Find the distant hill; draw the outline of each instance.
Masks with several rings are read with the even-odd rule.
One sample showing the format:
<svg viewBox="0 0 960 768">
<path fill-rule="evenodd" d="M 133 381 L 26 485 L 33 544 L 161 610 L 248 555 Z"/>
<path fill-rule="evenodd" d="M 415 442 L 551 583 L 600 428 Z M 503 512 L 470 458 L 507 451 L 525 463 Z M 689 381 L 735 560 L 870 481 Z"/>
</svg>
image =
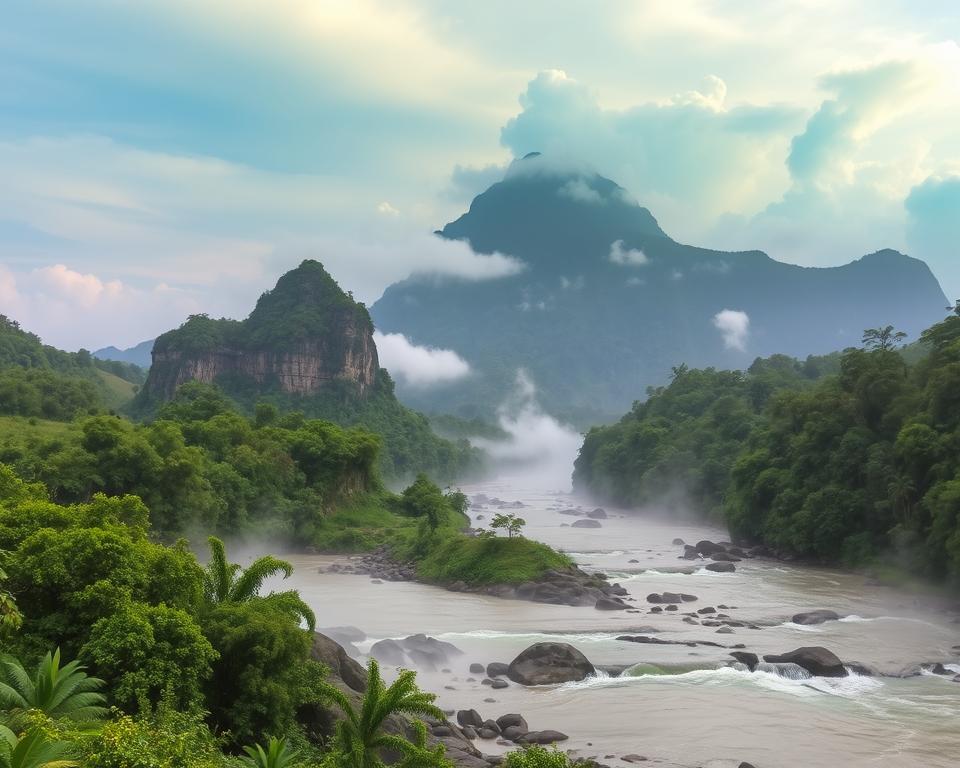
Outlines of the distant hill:
<svg viewBox="0 0 960 768">
<path fill-rule="evenodd" d="M 132 399 L 145 377 L 141 369 L 127 363 L 99 360 L 83 349 L 73 354 L 44 344 L 38 336 L 24 329 L 14 320 L 0 314 L 0 414 L 69 420 L 79 413 L 89 413 L 125 407 Z"/>
<path fill-rule="evenodd" d="M 402 406 L 394 394 L 394 383 L 386 370 L 380 368 L 370 317 L 365 306 L 343 291 L 318 261 L 309 260 L 280 277 L 274 289 L 263 294 L 246 320 L 212 319 L 204 315 L 193 315 L 183 325 L 158 337 L 153 344 L 152 362 L 146 382 L 134 405 L 135 413 L 149 417 L 162 404 L 173 399 L 179 387 L 188 381 L 215 385 L 250 414 L 261 404 L 271 405 L 284 412 L 299 411 L 307 416 L 326 419 L 346 426 L 361 425 L 383 436 L 382 469 L 388 477 L 401 478 L 423 470 L 449 481 L 471 467 L 479 457 L 466 441 L 450 442 L 434 435 L 425 416 Z"/>
<path fill-rule="evenodd" d="M 401 396 L 414 406 L 469 417 L 488 414 L 512 387 L 518 368 L 525 368 L 536 382 L 543 404 L 552 411 L 584 415 L 622 412 L 650 386 L 665 383 L 673 365 L 746 368 L 754 358 L 780 353 L 802 358 L 858 344 L 864 329 L 891 324 L 913 336 L 941 317 L 946 298 L 926 263 L 886 249 L 835 268 L 808 268 L 777 262 L 761 251 L 723 252 L 677 243 L 662 230 L 652 214 L 613 181 L 587 171 L 558 170 L 542 157 L 534 155 L 514 162 L 504 178 L 474 199 L 468 212 L 436 233 L 444 238 L 468 241 L 475 253 L 504 253 L 524 262 L 521 273 L 482 282 L 419 275 L 390 286 L 370 310 L 380 331 L 403 333 L 414 343 L 453 349 L 470 363 L 475 375 L 453 387 L 431 391 L 401 390 Z"/>
<path fill-rule="evenodd" d="M 149 339 L 129 348 L 121 349 L 114 346 L 110 346 L 94 351 L 93 356 L 102 360 L 109 360 L 130 363 L 145 369 L 149 368 L 151 364 L 151 353 L 155 340 Z"/>
</svg>

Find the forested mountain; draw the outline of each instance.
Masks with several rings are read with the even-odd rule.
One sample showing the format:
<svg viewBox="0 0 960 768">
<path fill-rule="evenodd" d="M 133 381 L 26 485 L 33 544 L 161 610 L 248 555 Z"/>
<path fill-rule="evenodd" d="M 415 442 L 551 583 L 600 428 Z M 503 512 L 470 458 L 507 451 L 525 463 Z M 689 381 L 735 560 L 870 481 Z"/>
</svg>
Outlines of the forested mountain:
<svg viewBox="0 0 960 768">
<path fill-rule="evenodd" d="M 388 478 L 410 477 L 421 470 L 447 482 L 477 465 L 479 456 L 464 439 L 453 442 L 436 437 L 424 415 L 407 409 L 396 399 L 390 374 L 379 366 L 372 323 L 365 307 L 342 290 L 319 262 L 308 260 L 279 279 L 274 289 L 263 294 L 246 320 L 212 319 L 204 315 L 191 316 L 182 326 L 157 337 L 152 348 L 153 361 L 145 384 L 134 404 L 135 414 L 149 418 L 186 383 L 193 382 L 215 385 L 249 415 L 260 404 L 269 404 L 283 413 L 297 411 L 310 418 L 321 418 L 346 426 L 363 426 L 383 437 L 381 468 Z"/>
<path fill-rule="evenodd" d="M 759 251 L 728 253 L 680 244 L 663 232 L 652 215 L 614 182 L 590 172 L 556 168 L 548 158 L 533 155 L 514 162 L 504 178 L 474 199 L 469 211 L 437 233 L 444 238 L 468 241 L 475 252 L 507 254 L 522 262 L 523 270 L 513 275 L 482 281 L 416 275 L 389 288 L 370 310 L 380 331 L 404 333 L 413 343 L 453 349 L 470 362 L 475 375 L 453 387 L 424 394 L 412 390 L 400 392 L 409 404 L 468 415 L 492 410 L 512 385 L 519 367 L 531 373 L 546 406 L 556 412 L 623 412 L 647 386 L 663 384 L 675 364 L 743 368 L 756 356 L 825 354 L 858 343 L 862 329 L 892 322 L 913 337 L 941 316 L 946 298 L 925 263 L 886 249 L 836 268 L 806 268 L 778 262 Z"/>
<path fill-rule="evenodd" d="M 132 399 L 137 388 L 144 380 L 143 370 L 126 363 L 98 360 L 85 350 L 70 354 L 43 343 L 39 337 L 21 328 L 15 320 L 0 315 L 0 415 L 16 415 L 70 421 L 77 413 L 90 413 L 120 407 Z"/>
<path fill-rule="evenodd" d="M 746 373 L 678 368 L 670 385 L 655 391 L 646 403 L 639 404 L 616 425 L 590 430 L 577 461 L 574 478 L 577 489 L 624 504 L 666 504 L 725 519 L 734 536 L 746 542 L 763 542 L 779 551 L 827 562 L 864 563 L 881 558 L 901 568 L 932 577 L 960 579 L 960 305 L 957 313 L 922 333 L 923 356 L 898 350 L 891 326 L 867 332 L 863 348 L 849 349 L 837 358 L 800 364 L 783 359 L 759 360 Z"/>
</svg>

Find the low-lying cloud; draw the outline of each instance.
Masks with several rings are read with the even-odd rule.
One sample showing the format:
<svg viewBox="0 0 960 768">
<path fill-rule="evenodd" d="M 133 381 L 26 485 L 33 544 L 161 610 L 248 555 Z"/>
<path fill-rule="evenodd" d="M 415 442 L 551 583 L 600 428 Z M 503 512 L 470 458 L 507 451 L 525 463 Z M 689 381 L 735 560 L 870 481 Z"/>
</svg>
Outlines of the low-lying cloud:
<svg viewBox="0 0 960 768">
<path fill-rule="evenodd" d="M 611 244 L 608 256 L 609 260 L 616 264 L 626 266 L 642 266 L 649 263 L 649 259 L 642 250 L 630 248 L 625 248 L 623 240 L 616 240 Z"/>
<path fill-rule="evenodd" d="M 713 324 L 721 333 L 725 348 L 745 352 L 750 326 L 750 318 L 746 312 L 738 310 L 724 309 L 716 314 L 713 319 Z"/>
<path fill-rule="evenodd" d="M 498 478 L 512 480 L 527 489 L 570 491 L 573 464 L 582 442 L 582 437 L 575 429 L 563 424 L 542 410 L 537 399 L 536 387 L 528 374 L 522 369 L 517 372 L 515 390 L 498 409 L 498 424 L 510 437 L 504 441 L 473 439 L 476 444 L 487 451 L 493 459 Z"/>
<path fill-rule="evenodd" d="M 396 333 L 382 333 L 376 330 L 374 337 L 381 365 L 389 370 L 391 375 L 412 387 L 424 388 L 453 382 L 468 376 L 471 370 L 469 364 L 453 350 L 414 345 L 404 335 Z"/>
</svg>

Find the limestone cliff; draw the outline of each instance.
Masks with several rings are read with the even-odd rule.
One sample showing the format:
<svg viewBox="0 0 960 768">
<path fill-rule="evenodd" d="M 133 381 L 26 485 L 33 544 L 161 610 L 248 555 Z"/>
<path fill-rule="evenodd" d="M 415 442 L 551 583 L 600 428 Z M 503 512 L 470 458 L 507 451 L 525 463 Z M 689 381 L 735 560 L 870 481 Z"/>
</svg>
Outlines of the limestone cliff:
<svg viewBox="0 0 960 768">
<path fill-rule="evenodd" d="M 246 321 L 213 320 L 203 315 L 192 316 L 184 325 L 159 337 L 153 346 L 151 371 L 144 386 L 144 397 L 156 403 L 171 399 L 179 386 L 189 380 L 221 385 L 226 391 L 243 391 L 249 394 L 276 393 L 297 396 L 312 396 L 336 389 L 364 397 L 374 385 L 380 367 L 372 335 L 373 327 L 365 307 L 344 293 L 317 261 L 306 261 L 280 278 L 275 289 L 264 294 Z"/>
</svg>

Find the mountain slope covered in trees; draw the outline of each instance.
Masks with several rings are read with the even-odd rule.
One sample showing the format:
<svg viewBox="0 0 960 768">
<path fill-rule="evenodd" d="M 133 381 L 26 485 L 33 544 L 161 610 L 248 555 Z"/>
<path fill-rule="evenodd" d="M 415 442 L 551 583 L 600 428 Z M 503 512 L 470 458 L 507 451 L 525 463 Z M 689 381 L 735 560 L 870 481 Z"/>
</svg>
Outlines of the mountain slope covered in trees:
<svg viewBox="0 0 960 768">
<path fill-rule="evenodd" d="M 914 338 L 941 315 L 946 298 L 925 263 L 886 249 L 836 268 L 806 268 L 778 262 L 759 251 L 729 253 L 681 244 L 665 234 L 651 214 L 614 182 L 591 172 L 559 167 L 546 157 L 531 156 L 514 162 L 503 179 L 475 198 L 466 213 L 437 233 L 444 238 L 467 241 L 476 253 L 502 253 L 518 260 L 521 269 L 512 275 L 481 281 L 418 275 L 389 287 L 370 311 L 380 331 L 404 333 L 413 343 L 453 349 L 469 362 L 474 372 L 469 379 L 428 396 L 409 389 L 400 394 L 411 405 L 470 416 L 491 412 L 513 385 L 518 367 L 526 369 L 536 383 L 545 406 L 556 413 L 621 413 L 646 386 L 664 384 L 672 366 L 743 368 L 756 356 L 825 354 L 858 343 L 861 329 L 891 322 Z"/>
<path fill-rule="evenodd" d="M 574 478 L 576 489 L 624 504 L 684 503 L 696 512 L 723 518 L 739 541 L 766 544 L 780 552 L 832 563 L 859 564 L 883 559 L 905 570 L 935 578 L 960 579 L 960 307 L 957 313 L 922 333 L 923 355 L 897 348 L 890 327 L 866 333 L 863 348 L 851 348 L 825 366 L 759 359 L 747 373 L 679 369 L 670 385 L 654 392 L 646 403 L 639 404 L 616 425 L 590 430 L 577 461 Z"/>
</svg>

